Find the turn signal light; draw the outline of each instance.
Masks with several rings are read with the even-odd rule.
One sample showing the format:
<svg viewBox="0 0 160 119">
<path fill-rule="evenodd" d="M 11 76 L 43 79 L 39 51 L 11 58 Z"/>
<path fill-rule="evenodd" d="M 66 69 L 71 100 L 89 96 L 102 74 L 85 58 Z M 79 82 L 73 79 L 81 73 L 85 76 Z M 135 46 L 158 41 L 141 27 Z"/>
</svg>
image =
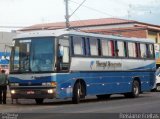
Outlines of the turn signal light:
<svg viewBox="0 0 160 119">
<path fill-rule="evenodd" d="M 51 82 L 51 86 L 52 86 L 56 87 L 57 85 L 57 83 L 55 82 Z"/>
</svg>

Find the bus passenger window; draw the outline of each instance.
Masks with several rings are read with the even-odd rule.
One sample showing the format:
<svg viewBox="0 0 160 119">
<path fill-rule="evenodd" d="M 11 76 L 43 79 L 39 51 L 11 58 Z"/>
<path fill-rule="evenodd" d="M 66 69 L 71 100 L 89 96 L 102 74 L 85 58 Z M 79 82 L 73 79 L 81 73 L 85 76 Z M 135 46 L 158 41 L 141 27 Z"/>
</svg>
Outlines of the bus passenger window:
<svg viewBox="0 0 160 119">
<path fill-rule="evenodd" d="M 136 44 L 132 42 L 128 42 L 128 53 L 129 57 L 134 57 L 135 59 L 136 55 Z"/>
<path fill-rule="evenodd" d="M 98 45 L 97 40 L 98 39 L 94 38 L 89 40 L 90 44 L 90 50 L 91 56 L 98 56 Z"/>
<path fill-rule="evenodd" d="M 73 51 L 74 55 L 83 55 L 84 54 L 83 49 L 83 45 L 82 38 L 78 37 L 73 37 L 72 41 L 73 47 Z"/>
<path fill-rule="evenodd" d="M 147 56 L 147 52 L 146 54 L 147 49 L 146 44 L 140 44 L 141 57 L 142 58 L 146 58 Z"/>
<path fill-rule="evenodd" d="M 120 41 L 117 41 L 117 48 L 118 52 L 117 50 L 117 56 L 122 57 L 124 57 L 125 56 L 124 47 L 125 49 L 124 42 Z"/>
<path fill-rule="evenodd" d="M 111 45 L 111 41 L 105 40 L 101 40 L 102 54 L 104 56 L 112 56 L 112 50 Z"/>
<path fill-rule="evenodd" d="M 154 58 L 154 48 L 152 44 L 149 44 L 148 47 L 148 58 Z"/>
</svg>

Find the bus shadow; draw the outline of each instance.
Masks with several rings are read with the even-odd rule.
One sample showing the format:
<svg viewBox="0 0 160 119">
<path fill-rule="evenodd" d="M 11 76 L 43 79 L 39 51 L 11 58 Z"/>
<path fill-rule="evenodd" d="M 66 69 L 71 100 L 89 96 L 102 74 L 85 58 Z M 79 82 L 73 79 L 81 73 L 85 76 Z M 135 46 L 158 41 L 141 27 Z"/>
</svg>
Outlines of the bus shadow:
<svg viewBox="0 0 160 119">
<path fill-rule="evenodd" d="M 105 101 L 110 102 L 112 102 L 118 100 L 127 100 L 131 99 L 129 100 L 136 99 L 140 99 L 144 98 L 151 97 L 150 95 L 145 95 L 148 93 L 143 93 L 143 95 L 141 95 L 137 98 L 126 98 L 125 96 L 121 95 L 115 95 L 117 96 L 112 95 L 109 99 L 97 99 L 96 97 L 88 98 L 84 99 L 80 101 L 80 104 L 92 103 L 101 102 L 107 102 Z M 54 106 L 69 105 L 73 105 L 72 101 L 68 99 L 66 100 L 53 100 L 49 99 L 49 101 L 47 100 L 45 100 L 43 104 L 41 104 L 37 105 L 35 101 L 33 99 L 29 104 L 27 100 L 24 102 L 20 100 L 19 103 L 15 104 L 18 105 L 23 105 L 28 106 L 26 105 L 31 106 L 31 105 L 44 106 L 52 106 L 56 105 Z"/>
</svg>

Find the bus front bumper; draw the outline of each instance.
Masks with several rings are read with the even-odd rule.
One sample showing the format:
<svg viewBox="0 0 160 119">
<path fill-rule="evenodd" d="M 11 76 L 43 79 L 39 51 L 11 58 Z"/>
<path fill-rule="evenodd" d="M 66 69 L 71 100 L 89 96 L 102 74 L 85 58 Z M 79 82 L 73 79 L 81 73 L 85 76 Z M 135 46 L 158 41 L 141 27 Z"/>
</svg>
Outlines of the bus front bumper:
<svg viewBox="0 0 160 119">
<path fill-rule="evenodd" d="M 12 99 L 34 99 L 39 98 L 48 99 L 52 99 L 56 97 L 56 88 L 52 88 L 54 87 L 50 88 L 45 88 L 41 89 L 31 88 L 25 88 L 27 89 L 21 88 L 10 88 L 11 96 Z"/>
</svg>

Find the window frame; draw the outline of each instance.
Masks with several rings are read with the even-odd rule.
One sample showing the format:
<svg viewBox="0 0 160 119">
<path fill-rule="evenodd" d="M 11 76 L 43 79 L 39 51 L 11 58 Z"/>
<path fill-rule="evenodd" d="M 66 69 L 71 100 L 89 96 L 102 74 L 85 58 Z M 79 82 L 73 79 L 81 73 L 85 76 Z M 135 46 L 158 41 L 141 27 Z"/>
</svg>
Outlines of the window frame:
<svg viewBox="0 0 160 119">
<path fill-rule="evenodd" d="M 71 43 L 70 42 L 71 46 L 71 52 L 73 56 L 85 56 L 85 52 L 84 49 L 85 51 L 84 47 L 84 43 L 86 42 L 82 41 L 85 39 L 83 39 L 84 37 L 76 35 L 73 36 L 72 34 L 70 37 L 71 41 L 70 39 Z M 81 40 L 82 46 L 81 44 L 82 49 L 80 50 L 82 50 L 82 54 L 75 54 L 74 47 L 74 37 L 79 37 L 77 38 L 81 39 Z"/>
<path fill-rule="evenodd" d="M 154 56 L 152 58 L 150 57 L 142 58 L 141 55 L 141 51 L 140 44 L 145 44 L 145 45 L 147 44 L 152 45 L 152 46 L 154 50 L 154 44 L 152 43 L 143 42 L 133 41 L 126 40 L 120 39 L 107 38 L 87 36 L 77 35 L 70 35 L 70 40 L 71 38 L 70 43 L 71 47 L 70 51 L 72 56 L 74 57 L 76 56 L 90 58 L 106 58 L 123 59 L 141 59 L 139 60 L 144 59 L 153 59 L 155 58 L 155 51 L 153 50 L 154 53 L 153 54 Z M 79 37 L 82 41 L 82 45 L 83 49 L 82 47 L 83 52 L 81 53 L 84 53 L 80 55 L 76 54 L 73 53 L 74 48 L 73 45 L 73 38 L 75 37 Z M 111 51 L 109 52 L 111 52 L 111 56 L 107 55 L 109 56 L 103 55 L 103 51 L 102 40 L 109 42 L 110 42 Z M 117 56 L 115 55 L 115 51 L 117 46 L 116 42 L 123 42 L 124 46 L 124 52 L 123 50 L 124 56 Z M 94 39 L 96 40 L 97 54 L 98 55 L 92 55 L 91 52 L 91 48 L 90 41 L 92 40 Z M 135 45 L 135 49 L 134 54 L 135 52 L 135 57 L 129 56 L 129 50 L 128 43 L 134 43 Z"/>
</svg>

